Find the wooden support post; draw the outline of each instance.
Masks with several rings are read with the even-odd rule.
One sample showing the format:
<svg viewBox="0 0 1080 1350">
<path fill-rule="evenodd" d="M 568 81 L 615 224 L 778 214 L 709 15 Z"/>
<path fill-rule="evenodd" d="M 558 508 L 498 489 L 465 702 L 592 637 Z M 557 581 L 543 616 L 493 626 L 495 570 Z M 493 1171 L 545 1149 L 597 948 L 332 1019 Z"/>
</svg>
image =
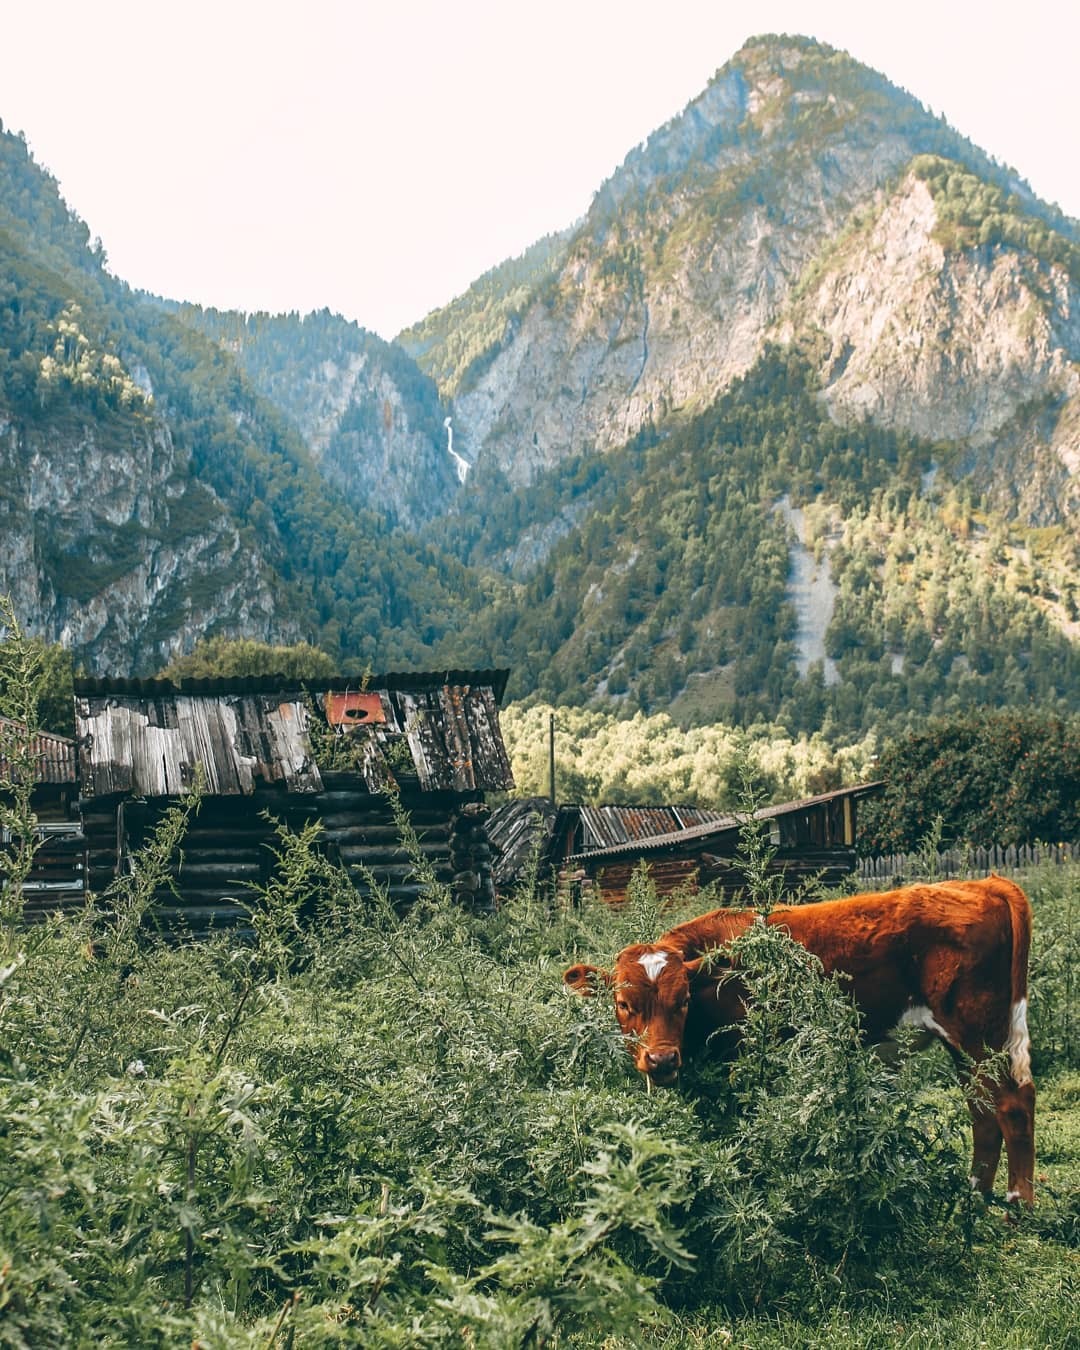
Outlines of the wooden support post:
<svg viewBox="0 0 1080 1350">
<path fill-rule="evenodd" d="M 549 795 L 553 808 L 556 804 L 556 779 L 555 756 L 555 717 L 553 712 L 549 717 Z"/>
</svg>

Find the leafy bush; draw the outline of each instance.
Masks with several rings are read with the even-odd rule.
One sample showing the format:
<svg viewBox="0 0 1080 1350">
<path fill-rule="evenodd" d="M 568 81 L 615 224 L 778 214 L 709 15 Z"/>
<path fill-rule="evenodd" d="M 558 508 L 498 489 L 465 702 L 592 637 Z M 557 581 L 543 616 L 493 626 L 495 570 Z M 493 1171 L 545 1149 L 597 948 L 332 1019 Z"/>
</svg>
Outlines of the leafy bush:
<svg viewBox="0 0 1080 1350">
<path fill-rule="evenodd" d="M 295 680 L 316 680 L 330 678 L 339 673 L 337 665 L 330 655 L 309 643 L 303 642 L 288 646 L 276 646 L 251 639 L 232 639 L 220 636 L 198 640 L 191 652 L 174 658 L 159 674 L 171 680 L 244 677 L 279 674 Z"/>
<path fill-rule="evenodd" d="M 942 817 L 945 841 L 987 845 L 1080 840 L 1080 720 L 1034 709 L 987 710 L 936 719 L 886 745 L 878 769 L 887 786 L 883 794 L 860 807 L 860 850 L 866 855 L 917 849 L 933 819 Z"/>
<path fill-rule="evenodd" d="M 754 1309 L 766 1304 L 802 1308 L 825 1307 L 845 1292 L 868 1288 L 900 1290 L 918 1252 L 961 1247 L 970 1196 L 966 1175 L 967 1117 L 958 1096 L 951 1109 L 927 1089 L 927 1064 L 906 1053 L 895 1070 L 860 1045 L 857 1012 L 839 980 L 822 978 L 820 962 L 776 927 L 755 926 L 733 945 L 752 998 L 744 1029 L 744 1042 L 727 1084 L 733 1114 L 727 1174 L 714 1179 L 715 1193 L 705 1200 L 703 1222 L 709 1239 L 693 1244 L 712 1299 L 719 1288 L 731 1291 L 723 1301 Z M 941 1059 L 929 1071 L 950 1073 Z"/>
<path fill-rule="evenodd" d="M 462 913 L 429 874 L 425 896 L 402 918 L 376 886 L 361 892 L 320 851 L 317 829 L 278 833 L 275 876 L 252 896 L 251 937 L 172 947 L 156 938 L 147 915 L 198 795 L 168 811 L 131 872 L 77 916 L 19 927 L 19 870 L 10 871 L 0 940 L 0 1346 L 107 1344 L 501 1346 L 657 1338 L 704 1307 L 814 1317 L 839 1306 L 905 1307 L 929 1262 L 961 1281 L 980 1218 L 965 1182 L 966 1127 L 959 1098 L 938 1093 L 934 1073 L 906 1058 L 890 1070 L 860 1048 L 855 1013 L 841 986 L 777 929 L 754 928 L 739 944 L 741 971 L 754 996 L 738 1060 L 694 1067 L 679 1092 L 647 1093 L 630 1063 L 607 1001 L 568 995 L 560 973 L 579 951 L 595 956 L 655 935 L 678 916 L 640 871 L 624 910 L 561 911 L 533 885 L 489 919 Z"/>
<path fill-rule="evenodd" d="M 1080 1068 L 1080 912 L 1080 870 L 1074 867 L 1045 865 L 1025 879 L 1025 885 L 1034 900 L 1035 936 L 1031 958 L 1030 977 L 1034 993 L 1031 1002 L 1031 1031 L 1036 1071 L 1051 1067 Z"/>
</svg>

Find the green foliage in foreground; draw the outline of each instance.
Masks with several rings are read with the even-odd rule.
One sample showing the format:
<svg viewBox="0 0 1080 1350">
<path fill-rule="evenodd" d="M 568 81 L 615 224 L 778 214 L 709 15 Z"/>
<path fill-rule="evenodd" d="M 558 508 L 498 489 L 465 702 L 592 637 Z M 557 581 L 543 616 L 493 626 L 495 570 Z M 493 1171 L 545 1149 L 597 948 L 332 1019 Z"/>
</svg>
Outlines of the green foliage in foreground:
<svg viewBox="0 0 1080 1350">
<path fill-rule="evenodd" d="M 436 888 L 403 919 L 377 895 L 365 898 L 317 853 L 315 835 L 280 835 L 276 880 L 253 900 L 253 939 L 170 948 L 140 934 L 141 919 L 195 800 L 173 812 L 131 876 L 79 918 L 24 931 L 7 918 L 0 932 L 0 1345 L 416 1345 L 705 1344 L 706 1329 L 736 1322 L 746 1337 L 853 1315 L 877 1326 L 912 1318 L 945 1319 L 991 1284 L 1008 1289 L 1012 1247 L 1068 1279 L 1068 1242 L 1076 1243 L 1076 1199 L 1052 1199 L 1014 1231 L 979 1210 L 966 1185 L 967 1117 L 958 1091 L 941 1088 L 942 1061 L 906 1060 L 893 1072 L 860 1049 L 843 991 L 817 977 L 813 960 L 773 930 L 753 935 L 742 953 L 758 1000 L 738 1064 L 698 1068 L 677 1092 L 646 1094 L 619 1042 L 607 1000 L 580 1000 L 561 988 L 561 968 L 579 953 L 604 960 L 627 941 L 657 933 L 675 919 L 643 879 L 625 912 L 554 913 L 531 886 L 491 920 L 465 916 Z M 1040 944 L 1061 927 L 1059 909 L 1038 924 Z M 1061 1320 L 1051 1305 L 1042 1314 L 1047 1340 Z M 1073 1144 L 1060 1159 L 1076 1170 Z"/>
</svg>

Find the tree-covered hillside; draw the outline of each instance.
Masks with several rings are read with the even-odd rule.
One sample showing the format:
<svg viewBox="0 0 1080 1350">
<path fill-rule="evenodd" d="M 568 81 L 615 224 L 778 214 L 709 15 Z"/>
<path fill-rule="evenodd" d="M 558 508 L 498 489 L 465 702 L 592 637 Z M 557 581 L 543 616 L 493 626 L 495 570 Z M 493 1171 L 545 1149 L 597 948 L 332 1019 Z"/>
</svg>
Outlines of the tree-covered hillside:
<svg viewBox="0 0 1080 1350">
<path fill-rule="evenodd" d="M 543 237 L 519 257 L 505 261 L 479 278 L 464 294 L 399 334 L 396 340 L 434 378 L 445 397 L 450 398 L 471 385 L 513 334 L 518 320 L 545 284 L 549 284 L 562 262 L 573 230 Z"/>
<path fill-rule="evenodd" d="M 386 513 L 350 502 L 321 474 L 296 428 L 256 388 L 224 346 L 110 276 L 84 225 L 64 205 L 53 179 L 34 163 L 22 138 L 0 133 L 0 442 L 5 453 L 7 540 L 0 583 L 18 598 L 28 627 L 53 640 L 65 634 L 81 663 L 113 673 L 147 673 L 209 632 L 271 640 L 316 636 L 344 667 L 375 658 L 383 666 L 428 664 L 435 643 L 456 627 L 460 598 L 470 592 L 459 566 L 414 538 L 398 542 Z"/>
<path fill-rule="evenodd" d="M 930 714 L 1034 702 L 1065 713 L 1080 700 L 1080 544 L 1075 527 L 1080 378 L 1078 228 L 883 77 L 808 39 L 768 38 L 749 43 L 681 114 L 629 155 L 576 227 L 491 270 L 453 304 L 388 344 L 336 315 L 231 314 L 137 294 L 109 273 L 104 255 L 20 139 L 0 132 L 0 579 L 31 632 L 70 646 L 79 665 L 106 674 L 148 673 L 184 657 L 203 638 L 318 645 L 338 669 L 511 666 L 510 696 L 619 717 L 665 714 L 683 729 L 721 722 L 848 746 L 916 726 Z M 446 417 L 460 448 L 479 453 L 462 488 L 447 453 Z M 795 572 L 817 589 L 811 618 Z"/>
<path fill-rule="evenodd" d="M 165 303 L 185 325 L 209 337 L 237 363 L 257 393 L 280 413 L 298 434 L 325 478 L 353 505 L 386 513 L 397 523 L 417 526 L 444 511 L 457 486 L 457 475 L 447 450 L 444 423 L 447 413 L 436 386 L 403 349 L 326 310 L 306 315 L 247 314 Z"/>
<path fill-rule="evenodd" d="M 623 450 L 570 462 L 538 479 L 526 493 L 506 494 L 497 478 L 476 477 L 445 536 L 473 566 L 487 570 L 492 601 L 474 623 L 475 644 L 514 668 L 512 691 L 575 706 L 592 700 L 627 712 L 668 710 L 687 725 L 720 718 L 742 722 L 778 718 L 794 731 L 835 730 L 854 734 L 965 706 L 1026 701 L 1065 705 L 1080 692 L 1080 652 L 1071 636 L 1077 608 L 1075 545 L 1063 532 L 1026 530 L 988 515 L 965 487 L 934 466 L 950 449 L 865 424 L 848 428 L 834 423 L 821 407 L 812 360 L 792 349 L 774 348 L 711 409 L 670 434 L 644 433 Z M 806 509 L 814 547 L 838 587 L 826 641 L 838 678 L 828 685 L 822 667 L 798 676 L 789 583 L 792 538 L 778 504 L 783 496 Z M 516 549 L 529 529 L 541 540 L 547 526 L 551 543 L 529 570 Z"/>
</svg>

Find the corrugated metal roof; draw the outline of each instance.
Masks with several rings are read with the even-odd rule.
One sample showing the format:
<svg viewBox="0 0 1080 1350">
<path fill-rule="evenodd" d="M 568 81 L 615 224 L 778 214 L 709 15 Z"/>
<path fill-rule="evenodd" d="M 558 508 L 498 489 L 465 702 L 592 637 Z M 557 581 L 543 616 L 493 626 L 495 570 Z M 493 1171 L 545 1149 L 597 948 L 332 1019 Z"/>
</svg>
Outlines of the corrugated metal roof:
<svg viewBox="0 0 1080 1350">
<path fill-rule="evenodd" d="M 310 738 L 312 706 L 321 707 L 328 692 L 357 688 L 358 681 L 321 681 L 307 690 L 264 680 L 186 682 L 180 691 L 169 682 L 79 680 L 76 684 L 76 720 L 82 795 L 90 798 L 122 793 L 149 797 L 176 796 L 190 785 L 200 764 L 211 796 L 251 794 L 259 783 L 281 784 L 290 792 L 319 792 L 324 786 Z M 464 791 L 512 788 L 513 779 L 498 723 L 498 701 L 508 672 L 447 672 L 443 674 L 393 675 L 364 681 L 365 692 L 379 698 L 383 720 L 343 729 L 338 750 L 347 746 L 349 766 L 372 792 L 412 770 L 422 790 Z M 464 681 L 446 683 L 463 673 Z"/>
<path fill-rule="evenodd" d="M 38 732 L 27 747 L 26 742 L 26 728 L 21 724 L 6 718 L 0 718 L 0 775 L 8 777 L 12 771 L 11 759 L 19 760 L 27 751 L 34 762 L 34 780 L 42 784 L 73 784 L 76 779 L 76 764 L 75 741 L 70 738 L 44 731 Z"/>
<path fill-rule="evenodd" d="M 579 807 L 579 816 L 581 827 L 581 851 L 610 847 L 677 832 L 691 827 L 716 821 L 722 818 L 722 813 L 708 809 L 685 805 L 652 807 L 609 805 Z"/>
<path fill-rule="evenodd" d="M 541 867 L 547 860 L 544 855 L 550 843 L 558 812 L 548 797 L 531 797 L 512 800 L 492 811 L 487 820 L 486 829 L 493 856 L 492 874 L 497 888 L 505 888 L 520 880 L 525 874 L 535 852 L 539 849 Z"/>
<path fill-rule="evenodd" d="M 737 830 L 747 817 L 740 815 L 718 813 L 711 819 L 661 834 L 582 850 L 572 856 L 573 860 L 638 852 L 642 853 Z M 764 821 L 791 814 L 845 797 L 859 797 L 880 789 L 884 784 L 876 781 L 817 795 L 813 797 L 762 808 L 753 813 L 753 818 Z M 597 809 L 581 807 L 582 812 Z"/>
</svg>

